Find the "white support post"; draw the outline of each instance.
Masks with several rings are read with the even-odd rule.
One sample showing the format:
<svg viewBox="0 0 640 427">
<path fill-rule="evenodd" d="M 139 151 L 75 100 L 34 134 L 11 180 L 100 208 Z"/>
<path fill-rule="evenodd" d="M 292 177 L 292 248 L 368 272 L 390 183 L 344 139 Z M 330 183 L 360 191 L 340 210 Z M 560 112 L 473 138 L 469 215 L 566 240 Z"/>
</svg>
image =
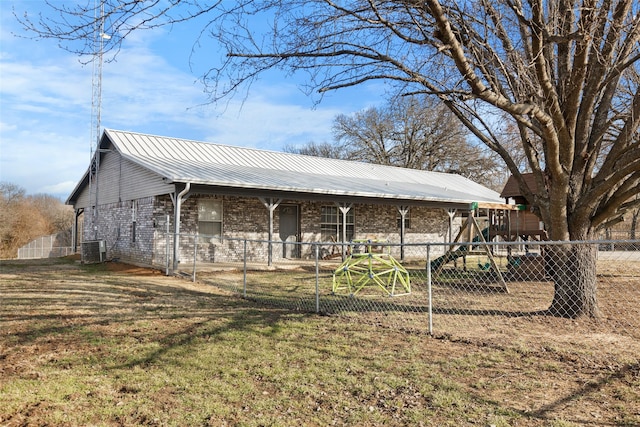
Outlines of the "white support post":
<svg viewBox="0 0 640 427">
<path fill-rule="evenodd" d="M 347 214 L 351 209 L 353 205 L 344 203 L 344 204 L 340 203 L 336 203 L 336 205 L 342 213 L 342 239 L 341 237 L 342 243 L 342 260 L 346 259 L 346 245 L 347 239 L 346 234 Z"/>
<path fill-rule="evenodd" d="M 273 260 L 273 244 L 272 246 L 273 238 L 273 231 L 274 227 L 273 222 L 275 209 L 278 207 L 282 200 L 283 199 L 278 199 L 268 198 L 270 199 L 259 198 L 263 205 L 268 209 L 269 213 L 269 220 L 268 243 L 268 266 L 272 266 Z"/>
<path fill-rule="evenodd" d="M 404 248 L 405 239 L 406 221 L 406 217 L 409 211 L 409 207 L 401 205 L 402 206 L 397 206 L 398 211 L 401 217 L 400 230 L 400 259 L 403 261 L 405 257 Z"/>
<path fill-rule="evenodd" d="M 449 251 L 453 251 L 453 220 L 455 217 L 457 213 L 456 209 L 450 209 L 447 211 L 449 218 L 448 239 L 449 247 Z M 454 260 L 454 265 L 457 269 L 457 260 Z"/>
</svg>

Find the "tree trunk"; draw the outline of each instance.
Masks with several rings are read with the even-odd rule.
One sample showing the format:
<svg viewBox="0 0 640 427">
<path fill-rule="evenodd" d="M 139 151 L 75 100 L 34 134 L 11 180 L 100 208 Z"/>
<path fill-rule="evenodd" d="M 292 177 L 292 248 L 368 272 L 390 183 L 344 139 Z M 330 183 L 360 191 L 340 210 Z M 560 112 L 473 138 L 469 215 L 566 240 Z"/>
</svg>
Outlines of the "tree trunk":
<svg viewBox="0 0 640 427">
<path fill-rule="evenodd" d="M 577 243 L 568 245 L 550 246 L 546 249 L 545 257 L 547 272 L 555 284 L 555 293 L 549 312 L 553 315 L 569 318 L 575 318 L 584 316 L 598 318 L 596 265 L 597 253 L 597 246 L 593 244 L 585 244 Z"/>
</svg>

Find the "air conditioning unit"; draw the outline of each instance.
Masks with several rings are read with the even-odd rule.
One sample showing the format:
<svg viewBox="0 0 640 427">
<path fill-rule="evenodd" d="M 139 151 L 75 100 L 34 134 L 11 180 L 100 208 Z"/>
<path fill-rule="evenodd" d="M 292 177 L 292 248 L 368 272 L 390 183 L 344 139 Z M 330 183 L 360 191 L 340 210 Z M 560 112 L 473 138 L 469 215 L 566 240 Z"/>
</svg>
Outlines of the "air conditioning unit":
<svg viewBox="0 0 640 427">
<path fill-rule="evenodd" d="M 95 240 L 91 241 L 86 241 L 82 243 L 82 259 L 83 263 L 100 263 L 106 261 L 106 252 L 107 252 L 105 240 Z"/>
</svg>

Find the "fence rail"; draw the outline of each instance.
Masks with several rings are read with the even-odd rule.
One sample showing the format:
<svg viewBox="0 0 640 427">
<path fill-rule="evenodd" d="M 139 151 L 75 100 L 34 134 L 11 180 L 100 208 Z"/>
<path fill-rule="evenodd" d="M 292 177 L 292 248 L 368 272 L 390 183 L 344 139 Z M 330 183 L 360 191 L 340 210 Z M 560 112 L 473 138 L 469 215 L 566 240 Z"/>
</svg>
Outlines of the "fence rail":
<svg viewBox="0 0 640 427">
<path fill-rule="evenodd" d="M 235 293 L 251 300 L 292 310 L 342 316 L 346 319 L 399 329 L 454 336 L 461 331 L 488 334 L 528 327 L 533 318 L 557 331 L 567 328 L 567 333 L 581 328 L 590 333 L 617 333 L 640 339 L 640 241 L 530 242 L 493 242 L 456 245 L 426 243 L 401 245 L 372 241 L 356 241 L 343 244 L 318 242 L 310 243 L 232 239 L 218 240 L 204 236 L 181 234 L 180 262 L 176 271 L 172 269 L 172 257 L 166 256 L 167 270 Z M 570 271 L 571 265 L 561 263 L 549 253 L 560 247 L 578 253 L 585 248 L 593 252 L 593 296 L 597 310 L 593 316 L 577 316 L 572 312 L 549 312 L 559 292 L 558 280 L 588 280 L 588 274 L 577 274 L 577 270 L 592 268 L 582 264 Z M 167 237 L 167 247 L 172 247 L 172 236 Z M 577 289 L 583 283 L 575 283 Z"/>
</svg>

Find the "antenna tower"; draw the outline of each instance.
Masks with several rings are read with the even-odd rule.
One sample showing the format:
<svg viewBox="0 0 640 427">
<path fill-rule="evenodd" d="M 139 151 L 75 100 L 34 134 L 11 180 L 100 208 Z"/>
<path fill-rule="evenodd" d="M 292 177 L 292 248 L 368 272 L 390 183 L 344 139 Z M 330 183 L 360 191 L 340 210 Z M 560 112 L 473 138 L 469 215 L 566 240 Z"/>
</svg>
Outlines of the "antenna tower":
<svg viewBox="0 0 640 427">
<path fill-rule="evenodd" d="M 101 0 L 94 0 L 94 20 L 95 24 L 94 29 L 94 48 L 92 66 L 93 70 L 92 79 L 91 127 L 91 157 L 97 149 L 98 139 L 100 137 L 101 117 L 102 78 L 103 55 L 105 34 L 104 31 L 104 2 Z"/>
<path fill-rule="evenodd" d="M 99 141 L 101 129 L 102 75 L 104 41 L 107 37 L 104 32 L 104 0 L 94 0 L 94 22 L 93 47 L 92 70 L 92 89 L 91 112 L 90 149 L 89 193 L 91 203 L 94 207 L 93 212 L 94 220 L 97 220 L 98 191 L 97 180 L 100 159 L 99 150 Z M 94 226 L 95 233 L 97 234 L 97 230 Z"/>
</svg>

